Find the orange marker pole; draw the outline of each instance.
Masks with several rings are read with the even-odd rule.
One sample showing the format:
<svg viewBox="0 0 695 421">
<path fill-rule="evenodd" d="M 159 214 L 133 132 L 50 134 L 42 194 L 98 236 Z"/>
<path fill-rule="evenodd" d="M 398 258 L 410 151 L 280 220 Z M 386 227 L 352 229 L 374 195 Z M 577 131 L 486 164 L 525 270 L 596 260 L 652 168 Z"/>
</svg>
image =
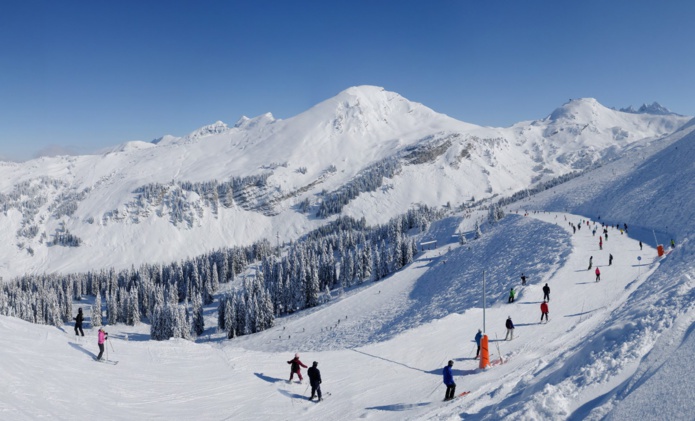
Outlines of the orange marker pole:
<svg viewBox="0 0 695 421">
<path fill-rule="evenodd" d="M 488 341 L 488 337 L 486 334 L 482 336 L 481 341 L 481 346 L 480 361 L 479 368 L 481 369 L 485 369 L 488 365 L 489 367 L 489 356 Z"/>
</svg>

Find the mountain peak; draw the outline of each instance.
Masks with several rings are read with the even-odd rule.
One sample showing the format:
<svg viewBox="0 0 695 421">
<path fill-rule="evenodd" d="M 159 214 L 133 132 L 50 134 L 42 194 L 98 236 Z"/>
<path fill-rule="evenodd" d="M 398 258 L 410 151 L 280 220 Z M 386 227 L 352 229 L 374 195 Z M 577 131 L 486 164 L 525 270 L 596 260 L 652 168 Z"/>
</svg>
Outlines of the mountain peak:
<svg viewBox="0 0 695 421">
<path fill-rule="evenodd" d="M 276 120 L 272 114 L 269 112 L 253 118 L 249 118 L 245 116 L 243 116 L 235 123 L 234 128 L 243 129 L 251 129 L 257 127 L 261 127 L 275 122 Z"/>
<path fill-rule="evenodd" d="M 582 120 L 587 116 L 591 114 L 595 114 L 599 109 L 604 108 L 595 98 L 578 98 L 576 99 L 570 99 L 569 101 L 553 111 L 548 118 L 552 121 L 565 120 Z"/>
<path fill-rule="evenodd" d="M 219 134 L 227 133 L 230 129 L 223 121 L 218 121 L 212 124 L 204 126 L 193 132 L 187 135 L 184 139 L 190 141 L 194 141 L 199 139 L 203 137 Z"/>
<path fill-rule="evenodd" d="M 334 132 L 343 133 L 351 132 L 356 133 L 365 133 L 368 127 L 373 130 L 377 127 L 398 126 L 407 121 L 430 121 L 442 116 L 422 104 L 410 101 L 398 94 L 377 86 L 363 85 L 348 88 L 335 96 L 318 104 L 307 111 L 306 115 L 313 115 L 317 120 L 331 122 Z"/>
<path fill-rule="evenodd" d="M 662 105 L 655 101 L 651 105 L 643 104 L 639 109 L 635 110 L 633 106 L 629 106 L 625 108 L 621 108 L 619 111 L 628 113 L 639 114 L 665 115 L 678 115 Z"/>
</svg>

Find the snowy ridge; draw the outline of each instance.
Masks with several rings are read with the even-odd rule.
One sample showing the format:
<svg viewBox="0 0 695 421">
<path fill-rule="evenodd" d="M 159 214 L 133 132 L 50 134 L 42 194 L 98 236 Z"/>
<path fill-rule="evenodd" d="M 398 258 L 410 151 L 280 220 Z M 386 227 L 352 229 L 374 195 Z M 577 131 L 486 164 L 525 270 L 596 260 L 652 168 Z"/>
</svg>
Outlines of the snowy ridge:
<svg viewBox="0 0 695 421">
<path fill-rule="evenodd" d="M 377 86 L 358 86 L 346 90 L 296 116 L 279 121 L 269 113 L 253 118 L 242 118 L 232 128 L 220 121 L 181 137 L 165 136 L 148 144 L 133 141 L 101 155 L 46 158 L 0 168 L 0 200 L 8 210 L 3 216 L 2 232 L 8 240 L 0 248 L 10 263 L 0 264 L 0 276 L 6 279 L 26 273 L 85 271 L 95 266 L 122 268 L 143 263 L 168 262 L 229 245 L 247 245 L 266 237 L 288 242 L 328 222 L 336 214 L 332 212 L 317 218 L 327 199 L 351 189 L 350 199 L 339 207 L 340 214 L 365 219 L 370 224 L 384 223 L 418 203 L 438 207 L 449 204 L 454 207 L 476 200 L 509 195 L 540 182 L 601 162 L 618 158 L 626 149 L 639 148 L 685 124 L 689 118 L 671 115 L 630 114 L 607 109 L 591 98 L 570 101 L 546 118 L 503 128 L 482 127 L 456 120 Z M 264 183 L 233 192 L 234 201 L 219 200 L 222 192 L 212 187 L 251 177 L 263 177 Z M 53 234 L 65 228 L 84 242 L 80 247 L 46 247 Z M 169 196 L 148 199 L 139 192 L 150 185 L 162 185 Z M 395 159 L 399 168 L 386 176 L 370 169 Z M 181 189 L 180 184 L 195 184 L 197 191 Z M 31 184 L 31 195 L 26 195 L 27 183 Z M 141 244 L 137 251 L 129 244 Z"/>
</svg>

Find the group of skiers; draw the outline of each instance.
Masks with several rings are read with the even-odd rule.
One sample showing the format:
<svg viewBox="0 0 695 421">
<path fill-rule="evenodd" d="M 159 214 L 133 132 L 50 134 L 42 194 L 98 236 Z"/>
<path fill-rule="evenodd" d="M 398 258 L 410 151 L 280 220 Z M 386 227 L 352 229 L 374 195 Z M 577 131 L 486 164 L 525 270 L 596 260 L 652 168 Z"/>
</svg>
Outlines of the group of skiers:
<svg viewBox="0 0 695 421">
<path fill-rule="evenodd" d="M 108 333 L 104 331 L 103 325 L 102 327 L 99 327 L 97 337 L 97 342 L 99 350 L 99 354 L 95 359 L 98 361 L 103 361 L 102 357 L 105 349 L 105 342 L 108 338 Z M 84 318 L 83 310 L 80 306 L 77 316 L 72 319 L 75 321 L 74 331 L 76 336 L 80 336 L 85 337 L 83 328 Z"/>
<path fill-rule="evenodd" d="M 319 402 L 323 400 L 320 386 L 322 382 L 320 371 L 317 367 L 319 362 L 313 361 L 312 367 L 308 368 L 307 373 L 311 387 L 311 396 L 308 400 L 313 400 L 316 396 Z M 293 359 L 286 362 L 291 365 L 291 374 L 288 383 L 292 381 L 294 374 L 297 374 L 300 384 L 303 380 L 301 372 L 301 367 L 307 368 L 307 366 L 301 362 L 299 354 L 296 353 Z"/>
</svg>

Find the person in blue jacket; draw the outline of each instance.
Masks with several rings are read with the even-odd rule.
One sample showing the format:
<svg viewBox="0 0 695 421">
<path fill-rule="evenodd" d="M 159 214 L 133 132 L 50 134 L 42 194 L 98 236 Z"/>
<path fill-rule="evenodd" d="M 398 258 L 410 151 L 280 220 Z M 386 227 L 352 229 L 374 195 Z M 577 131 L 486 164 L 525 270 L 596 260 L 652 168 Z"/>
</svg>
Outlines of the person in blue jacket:
<svg viewBox="0 0 695 421">
<path fill-rule="evenodd" d="M 479 358 L 481 343 L 482 333 L 480 328 L 475 336 L 475 340 L 477 345 L 477 350 L 475 359 L 477 359 Z"/>
<path fill-rule="evenodd" d="M 447 387 L 445 397 L 445 401 L 453 399 L 455 394 L 456 385 L 453 378 L 453 374 L 452 369 L 453 365 L 453 361 L 449 360 L 447 366 L 443 368 L 443 382 Z"/>
</svg>

